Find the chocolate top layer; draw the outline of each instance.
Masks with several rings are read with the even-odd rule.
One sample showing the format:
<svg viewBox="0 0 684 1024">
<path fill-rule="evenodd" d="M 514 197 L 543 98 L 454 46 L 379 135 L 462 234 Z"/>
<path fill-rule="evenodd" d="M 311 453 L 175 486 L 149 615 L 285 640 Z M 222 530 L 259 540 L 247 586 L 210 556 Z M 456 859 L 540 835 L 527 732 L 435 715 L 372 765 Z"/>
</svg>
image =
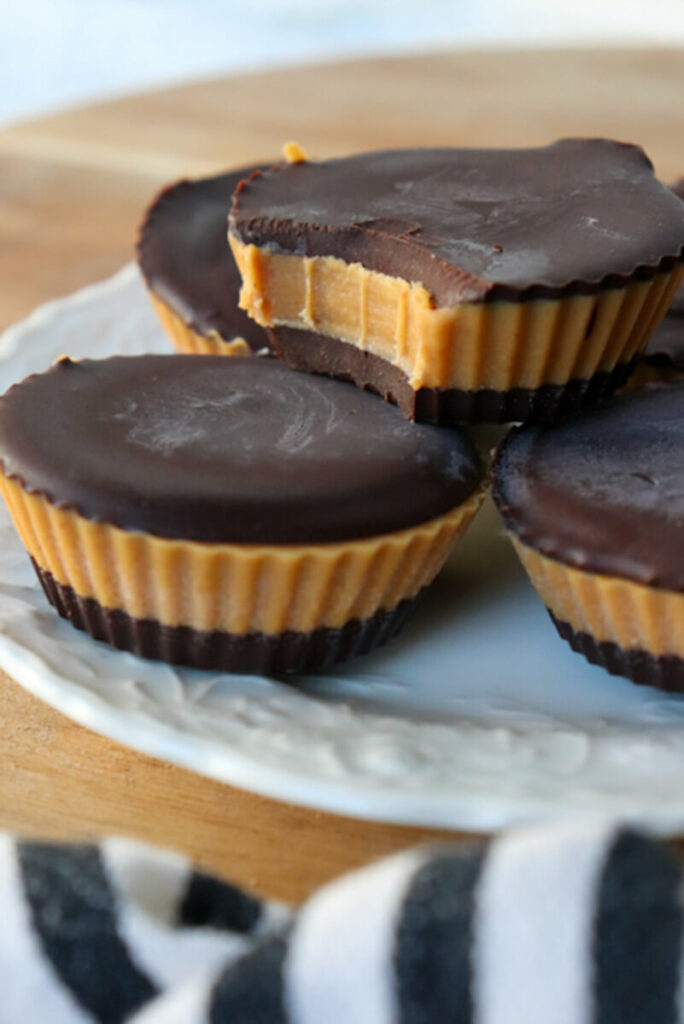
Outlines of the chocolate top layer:
<svg viewBox="0 0 684 1024">
<path fill-rule="evenodd" d="M 354 539 L 395 531 L 435 518 L 461 503 L 476 487 L 481 474 L 475 450 L 463 432 L 407 423 L 397 409 L 347 384 L 295 372 L 270 359 L 150 355 L 77 362 L 62 360 L 45 373 L 27 378 L 0 398 L 0 460 L 6 474 L 58 506 L 70 506 L 89 519 L 110 522 L 124 529 L 199 541 L 274 543 L 308 543 Z"/>
<path fill-rule="evenodd" d="M 165 188 L 151 205 L 141 228 L 138 245 L 138 256 L 141 269 L 150 289 L 176 313 L 188 326 L 202 336 L 216 330 L 226 342 L 242 336 L 254 350 L 269 346 L 266 332 L 237 307 L 241 280 L 227 241 L 227 220 L 233 192 L 240 181 L 255 170 L 252 166 L 215 177 L 192 181 L 183 181 Z"/>
<path fill-rule="evenodd" d="M 569 293 L 593 293 L 601 287 L 618 286 L 635 275 L 645 279 L 681 260 L 684 248 L 684 208 L 670 189 L 655 179 L 652 164 L 639 147 L 601 139 L 566 139 L 538 149 L 414 149 L 368 153 L 324 162 L 287 164 L 254 174 L 236 189 L 229 228 L 241 241 L 306 256 L 332 256 L 425 286 L 439 307 L 470 301 L 555 297 Z"/>
<path fill-rule="evenodd" d="M 679 592 L 684 591 L 684 382 L 667 385 L 654 385 L 615 396 L 583 414 L 568 417 L 554 425 L 527 426 L 514 430 L 502 445 L 494 463 L 494 496 L 508 528 L 528 545 L 553 559 L 586 571 L 622 577 L 636 582 Z"/>
</svg>

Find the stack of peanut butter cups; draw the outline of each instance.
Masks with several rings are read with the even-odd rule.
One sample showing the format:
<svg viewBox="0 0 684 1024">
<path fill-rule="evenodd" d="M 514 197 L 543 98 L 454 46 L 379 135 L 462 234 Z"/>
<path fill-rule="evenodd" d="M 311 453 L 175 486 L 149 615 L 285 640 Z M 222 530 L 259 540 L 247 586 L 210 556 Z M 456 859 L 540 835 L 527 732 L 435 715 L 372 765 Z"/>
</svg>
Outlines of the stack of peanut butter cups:
<svg viewBox="0 0 684 1024">
<path fill-rule="evenodd" d="M 147 657 L 206 668 L 278 674 L 317 671 L 386 643 L 400 629 L 480 507 L 489 483 L 512 541 L 562 636 L 590 660 L 638 682 L 684 691 L 684 319 L 677 295 L 684 273 L 684 201 L 658 179 L 640 147 L 601 139 L 568 139 L 537 149 L 414 149 L 368 153 L 316 162 L 291 145 L 283 162 L 170 185 L 153 201 L 142 222 L 138 258 L 155 310 L 179 355 L 61 363 L 15 386 L 0 401 L 0 486 L 49 600 L 63 617 L 96 638 Z M 492 466 L 470 435 L 475 424 L 520 424 L 502 439 Z"/>
</svg>

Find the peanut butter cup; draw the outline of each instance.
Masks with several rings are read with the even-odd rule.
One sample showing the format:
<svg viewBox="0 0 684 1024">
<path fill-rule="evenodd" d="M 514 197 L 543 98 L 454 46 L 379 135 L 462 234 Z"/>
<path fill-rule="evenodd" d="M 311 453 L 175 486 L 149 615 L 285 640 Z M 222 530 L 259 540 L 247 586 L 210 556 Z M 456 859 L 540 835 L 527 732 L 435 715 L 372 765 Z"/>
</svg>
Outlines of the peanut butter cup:
<svg viewBox="0 0 684 1024">
<path fill-rule="evenodd" d="M 385 642 L 402 625 L 418 595 L 440 569 L 457 535 L 465 528 L 481 502 L 480 467 L 474 448 L 464 433 L 410 425 L 393 408 L 344 384 L 289 371 L 274 359 L 173 356 L 114 357 L 100 361 L 59 361 L 48 372 L 28 378 L 0 398 L 0 488 L 48 597 L 60 614 L 98 638 L 148 657 L 205 668 L 281 673 L 319 669 Z"/>
<path fill-rule="evenodd" d="M 138 260 L 154 306 L 167 333 L 178 351 L 201 354 L 243 355 L 269 348 L 268 334 L 238 307 L 240 276 L 227 243 L 227 221 L 233 193 L 238 183 L 256 169 L 252 166 L 209 178 L 181 181 L 164 188 L 148 209 L 138 238 Z"/>
<path fill-rule="evenodd" d="M 650 161 L 639 147 L 600 139 L 566 139 L 544 148 L 516 150 L 424 149 L 378 152 L 318 163 L 304 161 L 256 172 L 239 184 L 233 200 L 229 237 L 242 277 L 241 305 L 260 324 L 273 329 L 278 353 L 293 366 L 348 378 L 397 402 L 407 417 L 440 423 L 526 419 L 588 404 L 621 384 L 669 305 L 683 274 L 684 208 L 671 190 L 656 180 Z"/>
<path fill-rule="evenodd" d="M 494 497 L 522 562 L 563 636 L 590 660 L 635 681 L 684 692 L 684 381 L 672 384 L 654 384 L 613 397 L 580 415 L 572 414 L 550 425 L 530 425 L 514 430 L 502 444 L 494 462 Z"/>
</svg>

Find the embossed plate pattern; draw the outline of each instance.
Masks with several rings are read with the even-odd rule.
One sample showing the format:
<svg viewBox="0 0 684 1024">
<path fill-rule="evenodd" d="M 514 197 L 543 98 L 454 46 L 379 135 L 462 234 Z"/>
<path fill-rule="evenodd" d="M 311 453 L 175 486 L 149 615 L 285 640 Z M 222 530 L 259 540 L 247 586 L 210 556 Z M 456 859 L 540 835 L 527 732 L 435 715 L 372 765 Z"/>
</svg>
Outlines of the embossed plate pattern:
<svg viewBox="0 0 684 1024">
<path fill-rule="evenodd" d="M 682 831 L 684 824 L 684 699 L 633 686 L 586 664 L 560 641 L 501 532 L 492 508 L 485 508 L 404 634 L 388 648 L 326 676 L 299 680 L 296 686 L 272 680 L 174 669 L 111 650 L 74 630 L 49 609 L 3 507 L 0 511 L 0 665 L 28 690 L 86 726 L 130 746 L 232 784 L 295 803 L 385 821 L 483 829 L 575 811 L 619 814 L 664 832 Z M 137 270 L 129 266 L 110 280 L 43 307 L 0 339 L 0 389 L 47 365 L 60 354 L 98 357 L 119 352 L 170 351 L 147 301 Z"/>
</svg>

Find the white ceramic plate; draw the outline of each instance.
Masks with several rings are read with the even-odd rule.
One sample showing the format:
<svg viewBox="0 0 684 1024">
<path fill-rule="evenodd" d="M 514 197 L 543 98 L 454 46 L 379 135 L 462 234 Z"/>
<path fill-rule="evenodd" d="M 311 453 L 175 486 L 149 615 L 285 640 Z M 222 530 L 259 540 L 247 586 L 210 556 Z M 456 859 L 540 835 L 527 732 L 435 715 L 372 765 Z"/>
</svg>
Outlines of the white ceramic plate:
<svg viewBox="0 0 684 1024">
<path fill-rule="evenodd" d="M 574 811 L 617 814 L 664 832 L 684 831 L 684 700 L 635 686 L 588 665 L 560 640 L 501 532 L 492 508 L 485 507 L 406 631 L 386 649 L 328 674 L 288 685 L 267 679 L 174 669 L 111 650 L 62 622 L 48 607 L 4 508 L 0 511 L 0 665 L 30 691 L 79 722 L 124 744 L 236 785 L 291 802 L 383 821 L 482 829 Z M 43 307 L 0 339 L 0 391 L 31 372 L 45 369 L 59 354 L 99 357 L 119 352 L 170 351 L 151 310 L 136 268 L 127 267 L 110 280 Z"/>
</svg>

